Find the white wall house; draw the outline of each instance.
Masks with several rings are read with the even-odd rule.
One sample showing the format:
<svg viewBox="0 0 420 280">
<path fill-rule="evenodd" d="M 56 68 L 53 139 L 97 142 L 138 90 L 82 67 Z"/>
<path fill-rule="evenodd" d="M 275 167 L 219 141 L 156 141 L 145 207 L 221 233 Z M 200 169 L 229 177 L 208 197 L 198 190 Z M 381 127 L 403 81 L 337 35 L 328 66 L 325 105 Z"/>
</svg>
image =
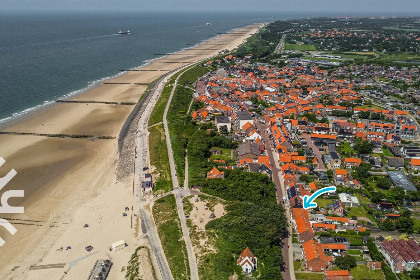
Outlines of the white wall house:
<svg viewBox="0 0 420 280">
<path fill-rule="evenodd" d="M 242 271 L 249 274 L 250 275 L 252 275 L 252 273 L 257 267 L 257 259 L 254 255 L 249 249 L 248 246 L 240 255 L 238 261 L 237 259 L 237 264 L 242 267 Z"/>
</svg>

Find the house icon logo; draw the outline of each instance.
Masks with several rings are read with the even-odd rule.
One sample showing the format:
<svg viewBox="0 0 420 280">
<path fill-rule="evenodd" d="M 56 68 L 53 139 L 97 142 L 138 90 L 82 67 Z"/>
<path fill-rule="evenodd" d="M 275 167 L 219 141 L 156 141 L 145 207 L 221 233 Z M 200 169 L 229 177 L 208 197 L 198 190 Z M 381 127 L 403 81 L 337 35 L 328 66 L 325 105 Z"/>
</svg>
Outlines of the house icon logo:
<svg viewBox="0 0 420 280">
<path fill-rule="evenodd" d="M 24 197 L 24 190 L 9 190 L 1 194 L 0 201 L 0 214 L 24 214 L 24 207 L 16 207 L 8 205 L 8 199 L 12 197 Z M 0 191 L 16 176 L 17 172 L 13 169 L 7 173 L 4 177 L 0 178 Z M 6 219 L 0 218 L 0 226 L 4 227 L 11 235 L 14 235 L 18 230 L 9 222 Z M 1 156 L 0 158 L 0 168 L 6 162 Z M 4 245 L 5 241 L 0 236 L 0 247 Z"/>
</svg>

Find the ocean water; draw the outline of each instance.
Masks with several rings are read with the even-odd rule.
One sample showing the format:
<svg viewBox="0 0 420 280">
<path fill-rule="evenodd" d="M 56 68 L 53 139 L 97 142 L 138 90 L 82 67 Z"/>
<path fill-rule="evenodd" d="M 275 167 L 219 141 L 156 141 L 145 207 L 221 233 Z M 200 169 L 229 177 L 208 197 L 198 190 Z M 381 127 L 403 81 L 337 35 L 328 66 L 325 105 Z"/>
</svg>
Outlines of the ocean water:
<svg viewBox="0 0 420 280">
<path fill-rule="evenodd" d="M 257 22 L 273 21 L 272 15 L 248 15 L 183 13 L 138 13 L 97 13 L 61 14 L 56 13 L 44 14 L 1 14 L 0 22 L 0 125 L 4 125 L 22 115 L 49 104 L 62 97 L 79 93 L 96 84 L 99 80 L 118 75 L 120 69 L 128 69 L 140 66 L 157 57 L 155 53 L 172 53 L 191 46 L 218 35 L 217 33 L 226 32 L 238 27 Z M 131 30 L 131 35 L 125 36 L 116 34 L 120 30 Z"/>
<path fill-rule="evenodd" d="M 62 97 L 77 94 L 95 85 L 99 81 L 119 74 L 119 69 L 128 69 L 138 67 L 155 58 L 155 53 L 168 53 L 175 52 L 199 43 L 224 32 L 253 23 L 305 17 L 345 15 L 336 13 L 310 14 L 283 12 L 285 13 L 192 13 L 166 12 L 98 13 L 12 13 L 0 12 L 0 128 L 6 126 L 12 120 L 49 104 Z M 131 30 L 131 35 L 125 36 L 116 34 L 120 30 Z M 205 25 L 208 21 L 212 25 Z"/>
</svg>

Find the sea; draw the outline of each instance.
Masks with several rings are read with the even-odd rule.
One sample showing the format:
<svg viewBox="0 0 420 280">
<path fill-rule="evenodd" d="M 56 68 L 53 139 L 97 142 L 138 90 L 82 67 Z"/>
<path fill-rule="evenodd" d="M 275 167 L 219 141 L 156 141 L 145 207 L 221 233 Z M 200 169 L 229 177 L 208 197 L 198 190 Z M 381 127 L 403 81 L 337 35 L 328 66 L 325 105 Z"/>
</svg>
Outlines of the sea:
<svg viewBox="0 0 420 280">
<path fill-rule="evenodd" d="M 103 80 L 121 74 L 120 69 L 132 69 L 143 65 L 160 56 L 154 54 L 175 52 L 191 47 L 222 33 L 257 22 L 271 22 L 276 20 L 312 16 L 293 13 L 213 13 L 152 12 L 91 12 L 65 13 L 61 12 L 13 13 L 0 12 L 0 128 L 54 103 L 58 99 L 69 97 L 80 93 L 99 84 Z M 131 35 L 117 35 L 120 30 L 130 30 Z"/>
<path fill-rule="evenodd" d="M 271 15 L 237 15 L 222 13 L 207 14 L 203 13 L 175 13 L 163 12 L 103 13 L 25 13 L 1 14 L 0 20 L 0 125 L 5 126 L 15 120 L 26 116 L 53 103 L 57 100 L 75 95 L 95 86 L 105 79 L 121 74 L 120 69 L 132 69 L 143 65 L 162 54 L 176 52 L 196 45 L 221 33 L 256 22 L 272 21 Z M 118 35 L 119 30 L 130 31 L 131 35 Z"/>
</svg>

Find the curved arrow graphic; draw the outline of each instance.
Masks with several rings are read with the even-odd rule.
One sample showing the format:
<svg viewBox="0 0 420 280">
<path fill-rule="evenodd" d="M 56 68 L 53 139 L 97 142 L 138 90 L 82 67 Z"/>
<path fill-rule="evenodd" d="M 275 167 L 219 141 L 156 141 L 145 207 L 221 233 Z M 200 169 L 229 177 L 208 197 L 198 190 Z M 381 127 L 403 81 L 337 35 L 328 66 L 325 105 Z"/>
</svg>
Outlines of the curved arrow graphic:
<svg viewBox="0 0 420 280">
<path fill-rule="evenodd" d="M 312 201 L 314 200 L 319 196 L 325 193 L 334 192 L 336 192 L 336 187 L 332 186 L 324 188 L 323 188 L 317 191 L 313 194 L 310 196 L 305 195 L 303 199 L 303 207 L 304 209 L 308 209 L 317 207 L 317 203 Z"/>
</svg>

